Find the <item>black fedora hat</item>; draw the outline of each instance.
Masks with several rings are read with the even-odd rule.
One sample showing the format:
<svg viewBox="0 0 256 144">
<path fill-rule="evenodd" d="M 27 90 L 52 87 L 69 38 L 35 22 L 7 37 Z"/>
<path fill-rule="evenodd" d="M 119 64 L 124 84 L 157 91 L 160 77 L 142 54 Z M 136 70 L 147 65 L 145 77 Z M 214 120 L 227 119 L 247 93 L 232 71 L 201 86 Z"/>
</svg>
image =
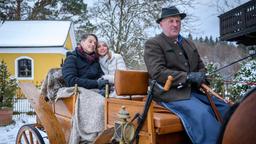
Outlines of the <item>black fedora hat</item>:
<svg viewBox="0 0 256 144">
<path fill-rule="evenodd" d="M 158 23 L 160 23 L 161 20 L 167 17 L 172 16 L 177 16 L 178 15 L 182 18 L 180 19 L 184 19 L 186 16 L 186 14 L 184 13 L 180 13 L 178 9 L 174 6 L 173 6 L 166 8 L 162 8 L 162 10 L 161 17 L 155 21 Z"/>
</svg>

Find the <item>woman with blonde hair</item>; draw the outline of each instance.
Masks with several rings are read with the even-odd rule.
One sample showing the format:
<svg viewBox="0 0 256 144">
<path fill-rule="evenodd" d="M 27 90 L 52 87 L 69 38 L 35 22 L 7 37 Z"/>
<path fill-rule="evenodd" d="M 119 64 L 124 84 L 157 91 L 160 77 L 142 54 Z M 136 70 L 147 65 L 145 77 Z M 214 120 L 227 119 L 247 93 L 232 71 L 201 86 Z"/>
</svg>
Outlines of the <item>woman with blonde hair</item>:
<svg viewBox="0 0 256 144">
<path fill-rule="evenodd" d="M 99 61 L 102 71 L 103 69 L 104 74 L 101 78 L 108 81 L 110 85 L 110 87 L 109 92 L 111 97 L 115 97 L 116 95 L 115 91 L 114 90 L 114 78 L 115 72 L 117 69 L 121 70 L 125 70 L 126 68 L 126 66 L 123 57 L 119 54 L 112 52 L 114 51 L 109 50 L 109 48 L 106 42 L 102 41 L 100 41 L 96 50 L 96 51 L 99 56 Z M 100 94 L 101 92 L 104 96 L 105 91 L 101 91 Z"/>
<path fill-rule="evenodd" d="M 114 84 L 114 76 L 115 72 L 117 69 L 124 70 L 126 69 L 126 66 L 123 57 L 119 54 L 112 52 L 114 51 L 109 50 L 109 48 L 106 42 L 102 41 L 101 40 L 98 44 L 97 50 L 96 51 L 99 56 L 99 61 L 102 71 L 103 69 L 104 75 L 103 74 L 102 78 L 108 80 L 110 84 Z"/>
</svg>

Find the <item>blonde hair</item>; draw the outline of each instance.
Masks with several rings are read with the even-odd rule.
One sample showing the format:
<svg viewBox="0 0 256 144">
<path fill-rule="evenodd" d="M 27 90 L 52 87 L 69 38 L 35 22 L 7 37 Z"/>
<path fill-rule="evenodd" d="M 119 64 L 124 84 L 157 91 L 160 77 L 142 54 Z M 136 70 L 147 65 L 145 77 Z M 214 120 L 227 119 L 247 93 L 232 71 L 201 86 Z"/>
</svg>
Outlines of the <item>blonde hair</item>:
<svg viewBox="0 0 256 144">
<path fill-rule="evenodd" d="M 107 47 L 107 54 L 105 55 L 108 55 L 108 59 L 111 59 L 112 56 L 110 52 L 109 53 L 109 48 L 107 43 L 104 41 L 100 41 L 99 40 L 98 45 L 96 49 L 96 53 L 99 55 L 98 51 L 98 47 L 100 43 L 104 43 L 102 44 Z"/>
</svg>

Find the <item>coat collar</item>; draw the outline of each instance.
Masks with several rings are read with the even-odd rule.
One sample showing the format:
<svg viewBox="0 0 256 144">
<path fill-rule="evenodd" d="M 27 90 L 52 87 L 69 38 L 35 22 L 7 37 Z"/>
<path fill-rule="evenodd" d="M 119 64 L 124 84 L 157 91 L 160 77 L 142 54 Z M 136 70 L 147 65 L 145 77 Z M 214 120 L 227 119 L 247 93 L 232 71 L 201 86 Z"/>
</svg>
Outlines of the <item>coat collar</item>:
<svg viewBox="0 0 256 144">
<path fill-rule="evenodd" d="M 167 41 L 172 43 L 173 44 L 178 44 L 179 46 L 182 45 L 183 39 L 183 37 L 179 34 L 177 38 L 174 39 L 174 38 L 167 37 L 163 32 L 159 35 L 162 37 L 166 39 Z"/>
</svg>

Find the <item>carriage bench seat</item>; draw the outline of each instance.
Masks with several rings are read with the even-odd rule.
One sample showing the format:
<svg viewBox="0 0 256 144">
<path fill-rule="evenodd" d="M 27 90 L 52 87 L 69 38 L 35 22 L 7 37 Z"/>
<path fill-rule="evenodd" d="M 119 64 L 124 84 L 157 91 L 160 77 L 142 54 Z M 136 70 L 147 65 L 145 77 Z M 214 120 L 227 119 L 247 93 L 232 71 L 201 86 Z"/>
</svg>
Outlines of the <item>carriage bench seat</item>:
<svg viewBox="0 0 256 144">
<path fill-rule="evenodd" d="M 111 98 L 107 98 L 105 102 L 105 124 L 106 128 L 112 127 L 114 126 L 114 122 L 118 119 L 117 115 L 121 107 L 121 106 L 125 106 L 131 117 L 131 118 L 137 113 L 142 113 L 144 109 L 145 101 L 143 100 L 133 99 L 131 95 L 141 95 L 146 96 L 148 89 L 148 82 L 149 80 L 148 73 L 144 71 L 124 70 L 117 70 L 115 73 L 115 88 L 117 96 L 130 96 L 130 100 L 128 99 Z M 146 120 L 140 133 L 140 143 L 152 143 L 154 144 L 159 143 L 163 144 L 168 143 L 187 143 L 187 137 L 184 130 L 180 119 L 175 115 L 162 107 L 158 105 L 153 101 L 148 112 Z M 137 122 L 133 122 L 134 125 L 137 126 Z"/>
<path fill-rule="evenodd" d="M 176 115 L 169 113 L 154 113 L 153 116 L 154 121 L 154 125 L 156 129 L 156 133 L 159 134 L 165 134 L 170 133 L 179 132 L 184 130 L 180 120 Z"/>
</svg>

